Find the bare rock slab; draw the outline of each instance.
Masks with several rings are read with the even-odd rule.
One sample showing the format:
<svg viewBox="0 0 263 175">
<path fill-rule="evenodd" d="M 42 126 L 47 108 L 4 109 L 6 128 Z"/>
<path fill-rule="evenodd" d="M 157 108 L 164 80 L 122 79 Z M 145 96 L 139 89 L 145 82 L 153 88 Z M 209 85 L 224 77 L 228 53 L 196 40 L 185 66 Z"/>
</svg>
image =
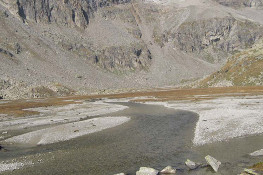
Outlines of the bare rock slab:
<svg viewBox="0 0 263 175">
<path fill-rule="evenodd" d="M 212 157 L 213 156 L 207 155 L 205 158 L 208 164 L 212 167 L 215 172 L 218 172 L 218 169 L 221 164 L 221 162 Z"/>
<path fill-rule="evenodd" d="M 176 169 L 172 168 L 174 167 L 168 166 L 164 168 L 161 172 L 161 174 L 176 174 Z"/>
<path fill-rule="evenodd" d="M 259 156 L 263 156 L 263 149 L 256 151 L 250 154 L 250 156 L 255 156 L 253 157 Z"/>
<path fill-rule="evenodd" d="M 159 171 L 152 168 L 146 167 L 141 167 L 139 171 L 136 172 L 136 175 L 158 175 Z"/>
</svg>

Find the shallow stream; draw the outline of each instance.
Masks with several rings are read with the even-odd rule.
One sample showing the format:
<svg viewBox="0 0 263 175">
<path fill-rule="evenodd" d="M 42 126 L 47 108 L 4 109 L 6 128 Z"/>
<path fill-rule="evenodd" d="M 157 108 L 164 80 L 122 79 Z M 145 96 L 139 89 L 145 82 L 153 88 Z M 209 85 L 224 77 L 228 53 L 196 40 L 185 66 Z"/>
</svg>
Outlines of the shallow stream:
<svg viewBox="0 0 263 175">
<path fill-rule="evenodd" d="M 152 167 L 160 170 L 168 165 L 175 166 L 178 170 L 178 174 L 202 175 L 207 174 L 214 174 L 209 167 L 189 172 L 184 163 L 187 158 L 197 162 L 205 163 L 204 157 L 208 154 L 223 162 L 218 174 L 231 175 L 240 173 L 245 168 L 262 159 L 260 158 L 252 158 L 247 154 L 262 148 L 263 142 L 263 136 L 254 136 L 234 139 L 224 142 L 209 144 L 197 147 L 192 145 L 192 141 L 194 134 L 195 125 L 198 119 L 198 115 L 192 112 L 179 110 L 169 109 L 161 106 L 138 104 L 129 102 L 127 103 L 117 103 L 130 107 L 122 111 L 110 114 L 110 116 L 130 116 L 131 120 L 129 122 L 119 126 L 96 133 L 84 136 L 68 141 L 47 145 L 43 145 L 29 148 L 15 147 L 10 147 L 8 152 L 0 152 L 0 161 L 25 156 L 27 160 L 32 158 L 33 162 L 39 161 L 40 163 L 10 172 L 6 172 L 2 174 L 37 174 L 60 175 L 71 174 L 108 175 L 123 172 L 133 175 L 140 167 L 145 166 Z"/>
</svg>

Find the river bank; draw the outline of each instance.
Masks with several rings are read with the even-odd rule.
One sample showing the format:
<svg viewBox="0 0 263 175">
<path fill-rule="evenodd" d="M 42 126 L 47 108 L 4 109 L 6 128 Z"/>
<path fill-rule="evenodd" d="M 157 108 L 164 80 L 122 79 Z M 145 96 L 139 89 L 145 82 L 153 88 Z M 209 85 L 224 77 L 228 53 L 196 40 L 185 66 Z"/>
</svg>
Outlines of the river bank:
<svg viewBox="0 0 263 175">
<path fill-rule="evenodd" d="M 122 172 L 133 174 L 143 165 L 160 169 L 168 165 L 178 168 L 178 174 L 214 174 L 207 168 L 196 171 L 189 172 L 184 165 L 186 158 L 202 163 L 204 156 L 209 154 L 215 157 L 223 163 L 218 172 L 224 174 L 240 173 L 244 169 L 260 161 L 260 157 L 253 157 L 248 154 L 262 148 L 263 140 L 261 126 L 262 92 L 260 88 L 256 91 L 249 92 L 240 89 L 236 92 L 221 93 L 216 89 L 209 91 L 207 95 L 203 94 L 205 90 L 200 90 L 180 96 L 182 100 L 174 100 L 180 98 L 176 94 L 184 92 L 180 90 L 168 91 L 166 95 L 158 96 L 164 91 L 154 92 L 146 96 L 135 94 L 125 96 L 119 94 L 108 97 L 99 96 L 95 98 L 79 97 L 67 97 L 55 99 L 44 99 L 7 102 L 0 104 L 0 109 L 5 109 L 0 121 L 1 129 L 1 136 L 0 143 L 9 151 L 5 152 L 1 151 L 0 170 L 5 174 L 53 174 L 70 174 L 74 173 L 81 174 L 111 174 Z M 108 121 L 106 130 L 87 135 L 87 130 L 80 131 L 87 126 L 99 125 L 91 121 L 98 118 L 100 120 L 108 119 L 115 124 L 114 119 L 123 119 L 127 122 L 109 129 Z M 61 131 L 59 138 L 63 133 L 65 128 L 69 133 L 65 132 L 68 137 L 61 142 L 57 142 L 52 139 L 44 143 L 35 140 L 32 135 L 42 136 L 48 133 L 44 138 L 50 138 L 55 131 Z M 29 143 L 22 142 L 18 144 L 13 141 L 17 139 L 26 138 Z M 167 97 L 171 98 L 174 92 L 174 99 L 164 102 Z M 51 100 L 55 103 L 49 106 Z M 9 172 L 14 169 L 20 170 Z M 217 91 L 218 93 L 210 94 Z M 10 115 L 13 111 L 14 115 Z"/>
</svg>

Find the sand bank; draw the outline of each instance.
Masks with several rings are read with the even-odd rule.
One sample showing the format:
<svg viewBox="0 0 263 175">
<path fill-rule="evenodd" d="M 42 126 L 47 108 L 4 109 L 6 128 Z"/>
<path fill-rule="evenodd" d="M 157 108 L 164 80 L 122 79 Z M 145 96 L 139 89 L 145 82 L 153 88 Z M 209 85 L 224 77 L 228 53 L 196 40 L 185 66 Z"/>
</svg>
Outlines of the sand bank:
<svg viewBox="0 0 263 175">
<path fill-rule="evenodd" d="M 63 106 L 56 106 L 33 108 L 27 109 L 25 110 L 36 111 L 40 113 L 40 115 L 30 116 L 32 117 L 18 118 L 14 118 L 10 120 L 0 122 L 0 131 L 4 131 L 20 129 L 27 128 L 44 125 L 60 124 L 65 123 L 73 122 L 85 119 L 89 117 L 90 117 L 107 114 L 114 112 L 115 112 L 129 108 L 126 106 L 113 104 L 105 103 L 102 101 L 98 101 L 96 102 L 84 102 L 80 104 L 71 104 Z"/>
<path fill-rule="evenodd" d="M 96 118 L 72 123 L 64 124 L 57 126 L 39 130 L 20 135 L 12 137 L 4 141 L 8 143 L 28 144 L 34 146 L 34 145 L 49 144 L 68 140 L 79 137 L 84 135 L 93 133 L 101 131 L 110 128 L 120 125 L 130 120 L 130 118 L 128 117 L 103 117 L 101 118 Z"/>
</svg>

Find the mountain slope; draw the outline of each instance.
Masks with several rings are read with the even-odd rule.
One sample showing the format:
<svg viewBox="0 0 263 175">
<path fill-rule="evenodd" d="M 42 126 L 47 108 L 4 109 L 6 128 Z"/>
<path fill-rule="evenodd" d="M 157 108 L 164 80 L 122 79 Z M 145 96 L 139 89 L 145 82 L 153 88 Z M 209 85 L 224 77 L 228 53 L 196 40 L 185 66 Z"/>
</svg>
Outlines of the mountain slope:
<svg viewBox="0 0 263 175">
<path fill-rule="evenodd" d="M 263 85 L 263 69 L 262 71 L 263 63 L 263 41 L 260 41 L 259 43 L 255 45 L 250 49 L 245 50 L 237 53 L 228 60 L 227 62 L 220 70 L 201 81 L 199 86 L 204 87 L 228 86 L 254 86 Z"/>
<path fill-rule="evenodd" d="M 179 85 L 183 81 L 199 78 L 209 74 L 221 68 L 225 63 L 228 57 L 237 51 L 248 48 L 263 37 L 263 17 L 253 14 L 262 13 L 260 9 L 248 7 L 252 10 L 246 12 L 244 16 L 241 12 L 244 8 L 239 9 L 229 8 L 213 0 L 193 0 L 175 1 L 165 0 L 161 1 L 119 0 L 114 1 L 100 0 L 65 0 L 61 1 L 51 0 L 47 1 L 25 0 L 0 0 L 0 97 L 5 98 L 21 98 L 42 97 L 59 95 L 82 94 L 105 89 L 129 88 L 129 89 Z"/>
</svg>

